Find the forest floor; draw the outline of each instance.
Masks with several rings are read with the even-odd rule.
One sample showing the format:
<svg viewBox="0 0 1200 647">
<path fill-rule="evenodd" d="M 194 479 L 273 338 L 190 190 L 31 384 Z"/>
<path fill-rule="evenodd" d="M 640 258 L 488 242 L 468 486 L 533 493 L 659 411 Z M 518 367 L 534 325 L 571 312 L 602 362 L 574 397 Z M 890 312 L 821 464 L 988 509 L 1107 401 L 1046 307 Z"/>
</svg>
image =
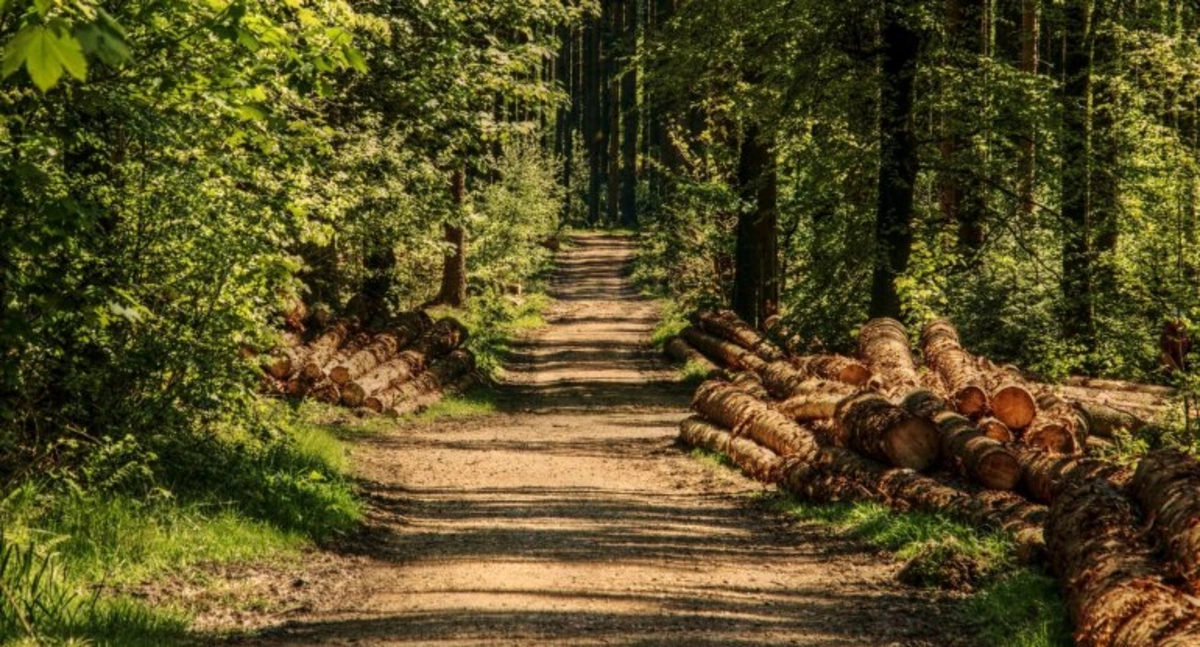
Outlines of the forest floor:
<svg viewBox="0 0 1200 647">
<path fill-rule="evenodd" d="M 636 244 L 629 237 L 582 234 L 560 255 L 547 326 L 515 344 L 494 415 L 404 423 L 354 441 L 353 461 L 369 503 L 365 530 L 310 559 L 263 595 L 294 595 L 292 588 L 308 591 L 282 613 L 241 614 L 236 624 L 260 630 L 232 641 L 254 645 L 442 644 L 939 645 L 969 644 L 948 595 L 903 587 L 894 580 L 899 564 L 825 526 L 797 522 L 773 508 L 760 485 L 694 457 L 675 443 L 678 422 L 687 415 L 689 388 L 648 343 L 659 313 L 655 302 L 639 295 L 627 279 Z M 200 617 L 201 627 L 229 628 L 229 616 Z"/>
</svg>

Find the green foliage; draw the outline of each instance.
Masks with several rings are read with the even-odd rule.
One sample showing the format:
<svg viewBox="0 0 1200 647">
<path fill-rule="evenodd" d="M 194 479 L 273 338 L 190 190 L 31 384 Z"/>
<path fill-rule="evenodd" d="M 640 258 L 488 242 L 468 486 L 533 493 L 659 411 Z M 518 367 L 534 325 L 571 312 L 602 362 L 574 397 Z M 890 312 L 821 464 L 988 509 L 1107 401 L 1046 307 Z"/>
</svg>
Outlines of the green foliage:
<svg viewBox="0 0 1200 647">
<path fill-rule="evenodd" d="M 966 600 L 962 612 L 963 618 L 975 628 L 981 644 L 991 647 L 1069 647 L 1074 644 L 1072 629 L 1060 591 L 1059 583 L 1052 577 L 1036 569 L 1022 569 L 1013 573 Z"/>
</svg>

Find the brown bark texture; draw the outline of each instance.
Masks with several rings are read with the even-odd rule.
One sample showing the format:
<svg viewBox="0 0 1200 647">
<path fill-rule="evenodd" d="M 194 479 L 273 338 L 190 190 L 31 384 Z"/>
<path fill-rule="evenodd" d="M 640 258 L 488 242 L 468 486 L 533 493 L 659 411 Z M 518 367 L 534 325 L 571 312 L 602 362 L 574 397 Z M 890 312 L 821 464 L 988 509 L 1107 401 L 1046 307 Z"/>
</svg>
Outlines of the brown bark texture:
<svg viewBox="0 0 1200 647">
<path fill-rule="evenodd" d="M 1166 550 L 1173 574 L 1184 580 L 1193 595 L 1200 594 L 1200 462 L 1178 450 L 1161 450 L 1147 454 L 1140 462 L 1131 483 L 1131 489 L 1141 506 L 1147 518 L 1153 521 L 1154 527 Z"/>
<path fill-rule="evenodd" d="M 985 435 L 971 420 L 960 414 L 947 410 L 936 415 L 933 420 L 941 433 L 943 460 L 959 473 L 968 476 L 985 487 L 996 490 L 1012 490 L 1017 486 L 1021 475 L 1021 468 L 1017 456 L 1001 443 Z"/>
<path fill-rule="evenodd" d="M 843 383 L 831 381 L 811 379 L 792 385 L 783 400 L 773 407 L 795 421 L 810 421 L 832 419 L 836 415 L 839 403 L 856 394 L 855 389 Z M 768 389 L 772 388 L 769 381 Z"/>
<path fill-rule="evenodd" d="M 939 319 L 926 324 L 921 333 L 921 350 L 926 363 L 941 376 L 956 410 L 967 417 L 978 418 L 989 410 L 989 398 L 985 388 L 986 382 L 974 359 L 963 349 L 957 331 L 948 320 Z"/>
<path fill-rule="evenodd" d="M 847 446 L 871 458 L 897 466 L 921 471 L 930 467 L 937 461 L 940 450 L 939 433 L 930 421 L 914 416 L 881 396 L 871 393 L 863 393 L 839 403 L 837 414 L 838 432 Z"/>
<path fill-rule="evenodd" d="M 472 373 L 475 369 L 475 357 L 471 352 L 464 349 L 458 349 L 434 361 L 425 372 L 391 392 L 389 402 L 379 398 L 380 393 L 364 400 L 364 406 L 377 412 L 383 411 L 394 417 L 416 412 L 439 400 L 455 381 Z"/>
<path fill-rule="evenodd" d="M 1200 644 L 1200 609 L 1177 589 L 1164 584 L 1162 574 L 1141 537 L 1131 501 L 1110 485 L 1101 481 L 1090 481 L 1062 493 L 1050 508 L 1045 533 L 1052 564 L 1062 580 L 1070 613 L 1076 627 L 1075 642 L 1086 647 L 1181 647 Z"/>
<path fill-rule="evenodd" d="M 394 357 L 399 351 L 419 337 L 427 329 L 415 319 L 412 326 L 396 326 L 388 331 L 375 336 L 359 349 L 351 353 L 342 353 L 332 361 L 326 372 L 334 383 L 341 385 L 366 374 L 374 368 Z"/>
<path fill-rule="evenodd" d="M 819 451 L 819 445 L 813 434 L 778 412 L 771 409 L 767 404 L 726 382 L 710 380 L 699 387 L 693 399 L 693 409 L 709 420 L 731 431 L 734 436 L 745 436 L 785 457 L 794 457 L 800 460 L 808 460 Z"/>
<path fill-rule="evenodd" d="M 301 375 L 310 380 L 316 380 L 322 378 L 322 368 L 337 352 L 346 341 L 350 333 L 349 328 L 343 323 L 337 323 L 332 326 L 307 346 L 303 365 L 298 369 Z"/>
<path fill-rule="evenodd" d="M 726 310 L 699 311 L 694 317 L 694 323 L 706 332 L 738 345 L 767 361 L 776 361 L 784 359 L 786 355 L 782 350 L 758 331 L 737 316 L 734 312 Z"/>
<path fill-rule="evenodd" d="M 867 385 L 872 376 L 870 370 L 862 363 L 854 359 L 838 355 L 818 355 L 794 360 L 797 368 L 812 377 L 829 380 L 834 380 L 857 386 Z"/>
<path fill-rule="evenodd" d="M 699 416 L 694 416 L 682 421 L 680 428 L 680 438 L 685 444 L 724 454 L 747 475 L 762 482 L 770 483 L 777 480 L 781 460 L 778 454 L 746 438 L 734 437 L 730 432 L 711 423 Z"/>
<path fill-rule="evenodd" d="M 694 326 L 689 326 L 680 333 L 681 337 L 691 345 L 713 361 L 717 365 L 728 370 L 749 370 L 758 371 L 766 366 L 766 361 L 752 352 L 734 343 L 717 337 L 707 333 Z"/>
<path fill-rule="evenodd" d="M 921 387 L 921 381 L 912 355 L 906 330 L 901 322 L 888 318 L 876 318 L 864 325 L 859 334 L 859 355 L 871 371 L 879 377 L 886 392 L 890 394 L 906 394 Z"/>
<path fill-rule="evenodd" d="M 708 378 L 721 374 L 722 369 L 715 364 L 706 356 L 680 337 L 676 336 L 671 338 L 664 344 L 664 354 L 673 360 L 684 365 L 690 364 L 705 367 Z"/>
<path fill-rule="evenodd" d="M 1129 470 L 1113 463 L 1097 459 L 1058 455 L 1046 452 L 1025 449 L 1017 452 L 1021 465 L 1021 480 L 1020 489 L 1033 500 L 1045 503 L 1051 503 L 1064 492 L 1087 482 L 1099 479 L 1107 482 L 1117 488 L 1124 488 L 1132 476 Z"/>
</svg>

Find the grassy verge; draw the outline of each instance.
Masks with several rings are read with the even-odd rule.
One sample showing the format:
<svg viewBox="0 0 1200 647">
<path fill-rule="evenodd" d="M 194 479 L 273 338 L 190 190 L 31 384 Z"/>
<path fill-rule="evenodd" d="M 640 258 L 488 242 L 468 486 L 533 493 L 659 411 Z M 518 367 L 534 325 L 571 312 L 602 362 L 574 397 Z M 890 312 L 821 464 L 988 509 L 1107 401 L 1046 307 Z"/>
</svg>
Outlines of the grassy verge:
<svg viewBox="0 0 1200 647">
<path fill-rule="evenodd" d="M 839 533 L 891 553 L 893 559 L 905 562 L 898 578 L 907 585 L 951 589 L 968 593 L 959 606 L 960 619 L 974 630 L 978 644 L 988 647 L 1070 647 L 1073 643 L 1070 624 L 1057 582 L 1038 568 L 1017 566 L 1012 560 L 1013 547 L 1006 537 L 954 522 L 942 516 L 912 512 L 898 513 L 883 505 L 874 503 L 830 504 L 813 504 L 788 496 L 771 494 L 771 508 L 800 520 L 831 526 Z M 714 468 L 734 469 L 726 456 L 697 448 L 692 455 Z"/>
<path fill-rule="evenodd" d="M 460 320 L 471 333 L 466 347 L 475 354 L 479 369 L 486 375 L 497 378 L 501 373 L 503 362 L 510 350 L 512 342 L 525 332 L 537 329 L 545 325 L 543 314 L 553 301 L 541 291 L 526 295 L 505 295 L 493 293 L 475 298 L 467 309 L 435 308 L 428 312 L 433 317 L 452 316 Z"/>
<path fill-rule="evenodd" d="M 153 608 L 121 592 L 164 575 L 201 565 L 235 562 L 299 562 L 302 549 L 354 528 L 361 517 L 360 505 L 343 473 L 346 466 L 345 450 L 333 433 L 280 406 L 272 405 L 262 412 L 262 430 L 230 429 L 214 435 L 171 438 L 150 449 L 127 439 L 95 453 L 102 458 L 73 475 L 53 475 L 20 484 L 0 501 L 0 644 L 162 645 L 186 642 L 190 618 L 178 608 Z"/>
</svg>

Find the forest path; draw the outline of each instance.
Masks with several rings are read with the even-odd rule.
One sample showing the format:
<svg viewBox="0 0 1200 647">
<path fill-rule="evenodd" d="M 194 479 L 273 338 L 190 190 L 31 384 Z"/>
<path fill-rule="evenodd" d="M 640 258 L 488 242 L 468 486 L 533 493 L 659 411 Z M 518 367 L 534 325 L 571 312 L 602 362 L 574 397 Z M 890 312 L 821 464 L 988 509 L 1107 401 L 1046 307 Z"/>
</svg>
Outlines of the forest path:
<svg viewBox="0 0 1200 647">
<path fill-rule="evenodd" d="M 639 296 L 626 278 L 636 243 L 615 235 L 582 235 L 560 256 L 548 326 L 516 346 L 497 415 L 429 423 L 412 423 L 356 444 L 355 463 L 367 486 L 371 505 L 367 531 L 346 546 L 358 565 L 348 588 L 250 643 L 280 645 L 377 645 L 424 644 L 953 645 L 946 600 L 897 585 L 894 564 L 820 528 L 791 522 L 761 503 L 758 484 L 695 460 L 674 444 L 678 423 L 687 413 L 689 391 L 649 345 L 649 334 L 657 319 L 656 303 Z"/>
</svg>

